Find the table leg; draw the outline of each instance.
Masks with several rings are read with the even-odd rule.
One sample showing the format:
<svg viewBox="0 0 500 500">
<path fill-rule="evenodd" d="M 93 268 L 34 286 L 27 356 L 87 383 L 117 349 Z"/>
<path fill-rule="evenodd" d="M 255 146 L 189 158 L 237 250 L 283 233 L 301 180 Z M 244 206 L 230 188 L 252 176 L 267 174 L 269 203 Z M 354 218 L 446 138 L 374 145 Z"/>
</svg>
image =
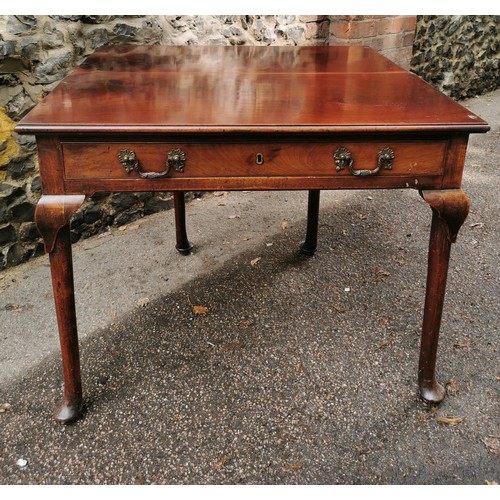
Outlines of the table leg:
<svg viewBox="0 0 500 500">
<path fill-rule="evenodd" d="M 427 283 L 418 374 L 419 388 L 420 395 L 425 401 L 436 404 L 441 402 L 445 396 L 445 389 L 436 381 L 435 370 L 438 341 L 447 277 L 451 244 L 456 241 L 457 234 L 469 212 L 469 200 L 466 194 L 460 190 L 450 190 L 446 191 L 424 191 L 420 193 L 432 210 L 432 222 L 429 246 Z"/>
<path fill-rule="evenodd" d="M 308 194 L 308 203 L 307 222 L 306 237 L 301 247 L 302 254 L 312 255 L 316 252 L 317 245 L 319 215 L 320 190 L 310 190 Z"/>
<path fill-rule="evenodd" d="M 74 294 L 72 259 L 70 235 L 70 217 L 82 204 L 85 198 L 83 195 L 46 195 L 41 198 L 36 208 L 35 219 L 38 229 L 44 240 L 46 253 L 49 253 L 53 290 L 59 333 L 64 379 L 64 395 L 63 400 L 56 408 L 54 412 L 54 419 L 60 423 L 67 424 L 79 418 L 82 412 L 82 393 L 77 328 Z"/>
<path fill-rule="evenodd" d="M 176 249 L 183 254 L 189 254 L 193 247 L 193 245 L 188 240 L 186 227 L 185 204 L 185 195 L 184 191 L 174 191 L 174 209 L 175 217 L 176 239 Z"/>
</svg>

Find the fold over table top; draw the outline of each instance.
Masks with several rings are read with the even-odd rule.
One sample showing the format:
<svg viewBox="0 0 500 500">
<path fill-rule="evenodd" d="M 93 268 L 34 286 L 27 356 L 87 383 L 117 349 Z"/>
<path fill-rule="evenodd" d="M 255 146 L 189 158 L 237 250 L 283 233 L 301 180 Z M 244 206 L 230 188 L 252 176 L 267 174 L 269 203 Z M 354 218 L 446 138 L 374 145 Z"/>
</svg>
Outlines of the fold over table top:
<svg viewBox="0 0 500 500">
<path fill-rule="evenodd" d="M 422 131 L 445 132 L 485 132 L 490 128 L 483 120 L 414 75 L 402 69 L 370 48 L 355 46 L 264 47 L 260 46 L 158 46 L 116 45 L 100 48 L 67 77 L 18 124 L 16 131 L 20 133 L 145 133 L 298 132 L 325 133 Z"/>
</svg>

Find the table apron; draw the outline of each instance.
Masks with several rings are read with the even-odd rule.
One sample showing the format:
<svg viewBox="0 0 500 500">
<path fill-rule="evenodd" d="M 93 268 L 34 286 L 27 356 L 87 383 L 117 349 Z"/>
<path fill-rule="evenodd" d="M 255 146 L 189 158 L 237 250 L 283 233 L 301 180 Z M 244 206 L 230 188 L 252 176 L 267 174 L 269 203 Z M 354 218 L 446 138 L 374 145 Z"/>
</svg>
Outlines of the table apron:
<svg viewBox="0 0 500 500">
<path fill-rule="evenodd" d="M 411 177 L 403 177 L 391 176 L 375 178 L 321 177 L 307 177 L 303 176 L 289 177 L 285 176 L 273 177 L 240 177 L 200 178 L 166 179 L 151 180 L 143 179 L 126 180 L 122 179 L 112 180 L 107 179 L 97 180 L 65 180 L 64 185 L 64 194 L 92 194 L 98 192 L 185 191 L 241 191 L 252 190 L 256 191 L 271 190 L 305 190 L 318 189 L 322 190 L 363 189 L 402 189 L 406 188 L 423 189 L 441 189 L 443 185 L 441 177 L 416 175 Z M 454 188 L 457 186 L 450 185 L 446 188 Z"/>
<path fill-rule="evenodd" d="M 62 141 L 61 146 L 65 192 L 126 191 L 222 190 L 255 189 L 359 189 L 382 188 L 440 188 L 448 149 L 448 141 L 390 140 L 313 141 L 307 142 L 253 141 L 234 143 L 194 142 L 102 142 Z M 384 163 L 380 156 L 385 152 L 391 157 Z"/>
</svg>

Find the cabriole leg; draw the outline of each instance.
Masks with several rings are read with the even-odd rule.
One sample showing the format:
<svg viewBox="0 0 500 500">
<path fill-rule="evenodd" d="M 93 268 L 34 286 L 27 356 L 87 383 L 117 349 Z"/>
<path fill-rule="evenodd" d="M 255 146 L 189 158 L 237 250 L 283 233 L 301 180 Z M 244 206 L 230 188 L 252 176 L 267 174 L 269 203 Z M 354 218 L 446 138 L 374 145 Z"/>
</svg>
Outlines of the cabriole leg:
<svg viewBox="0 0 500 500">
<path fill-rule="evenodd" d="M 439 333 L 443 308 L 451 245 L 456 239 L 458 232 L 469 212 L 469 199 L 462 190 L 450 190 L 448 191 L 424 191 L 420 194 L 432 209 L 432 222 L 429 246 L 427 283 L 418 374 L 419 390 L 421 396 L 425 401 L 436 404 L 441 402 L 445 396 L 445 388 L 436 381 L 435 370 Z"/>
<path fill-rule="evenodd" d="M 73 422 L 81 416 L 83 406 L 76 315 L 74 293 L 72 258 L 70 235 L 70 217 L 82 204 L 84 200 L 84 195 L 48 195 L 41 198 L 36 208 L 35 219 L 38 229 L 44 240 L 46 253 L 49 253 L 53 290 L 60 340 L 64 380 L 64 394 L 63 401 L 55 408 L 54 417 L 59 423 L 66 424 Z"/>
</svg>

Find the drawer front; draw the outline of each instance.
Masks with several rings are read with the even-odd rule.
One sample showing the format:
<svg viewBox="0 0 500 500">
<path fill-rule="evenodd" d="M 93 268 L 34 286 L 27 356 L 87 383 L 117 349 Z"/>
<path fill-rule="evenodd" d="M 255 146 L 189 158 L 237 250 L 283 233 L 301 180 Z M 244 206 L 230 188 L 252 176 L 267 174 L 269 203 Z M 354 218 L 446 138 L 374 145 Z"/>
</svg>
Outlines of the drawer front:
<svg viewBox="0 0 500 500">
<path fill-rule="evenodd" d="M 325 176 L 341 177 L 350 176 L 438 176 L 442 174 L 446 153 L 447 141 L 404 141 L 392 143 L 374 142 L 333 142 L 281 143 L 277 142 L 221 143 L 153 143 L 143 142 L 127 143 L 123 142 L 93 143 L 89 142 L 77 143 L 68 142 L 62 143 L 65 176 L 67 180 L 108 179 L 173 178 L 203 178 Z"/>
</svg>

